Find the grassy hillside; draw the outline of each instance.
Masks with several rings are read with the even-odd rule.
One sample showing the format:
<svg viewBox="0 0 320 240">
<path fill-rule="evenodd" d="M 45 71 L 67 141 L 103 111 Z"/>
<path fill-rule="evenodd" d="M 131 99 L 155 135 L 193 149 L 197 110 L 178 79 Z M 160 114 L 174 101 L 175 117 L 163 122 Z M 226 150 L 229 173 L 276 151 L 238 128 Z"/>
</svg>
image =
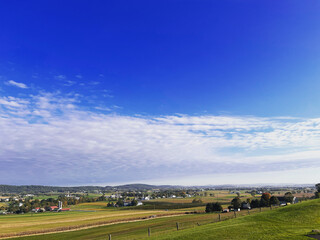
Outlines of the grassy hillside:
<svg viewBox="0 0 320 240">
<path fill-rule="evenodd" d="M 160 237 L 151 238 L 160 240 L 169 239 L 202 239 L 253 239 L 311 239 L 311 238 L 304 236 L 312 231 L 312 229 L 320 229 L 320 200 L 313 200 L 289 206 L 270 211 L 221 222 L 206 225 L 195 228 L 169 233 Z"/>
</svg>

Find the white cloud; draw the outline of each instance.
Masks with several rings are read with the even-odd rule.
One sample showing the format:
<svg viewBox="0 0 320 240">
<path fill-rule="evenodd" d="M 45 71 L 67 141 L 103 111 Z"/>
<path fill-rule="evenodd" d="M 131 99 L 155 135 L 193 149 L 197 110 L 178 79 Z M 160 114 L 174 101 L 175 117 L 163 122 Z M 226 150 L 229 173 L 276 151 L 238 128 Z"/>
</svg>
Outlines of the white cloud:
<svg viewBox="0 0 320 240">
<path fill-rule="evenodd" d="M 59 93 L 42 92 L 24 99 L 7 96 L 0 98 L 0 123 L 1 128 L 0 141 L 0 159 L 3 167 L 0 174 L 11 173 L 11 179 L 19 180 L 21 175 L 26 176 L 30 183 L 48 184 L 81 184 L 93 182 L 117 182 L 144 181 L 169 177 L 186 178 L 192 175 L 220 175 L 224 172 L 235 175 L 256 172 L 273 172 L 303 169 L 307 167 L 320 167 L 320 119 L 274 118 L 261 118 L 253 116 L 212 116 L 208 115 L 198 116 L 181 115 L 161 116 L 127 116 L 84 110 L 78 106 L 80 95 L 66 95 Z M 110 108 L 96 106 L 95 109 L 108 110 Z M 40 173 L 37 169 L 42 169 Z"/>
<path fill-rule="evenodd" d="M 81 79 L 84 77 L 80 74 L 79 74 L 75 76 L 76 78 Z"/>
<path fill-rule="evenodd" d="M 26 84 L 13 81 L 14 80 L 10 80 L 6 82 L 4 82 L 8 85 L 15 86 L 20 88 L 27 89 L 28 87 Z"/>
</svg>

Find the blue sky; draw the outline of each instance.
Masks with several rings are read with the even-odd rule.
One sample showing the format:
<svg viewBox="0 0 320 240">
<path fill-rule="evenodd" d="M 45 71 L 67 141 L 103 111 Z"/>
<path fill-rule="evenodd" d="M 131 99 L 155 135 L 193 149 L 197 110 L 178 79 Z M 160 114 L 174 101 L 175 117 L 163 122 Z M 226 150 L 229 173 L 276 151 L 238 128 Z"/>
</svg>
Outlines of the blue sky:
<svg viewBox="0 0 320 240">
<path fill-rule="evenodd" d="M 319 181 L 320 133 L 320 80 L 320 44 L 320 3 L 316 1 L 233 1 L 13 1 L 2 3 L 0 10 L 0 142 L 0 184 L 39 184 L 62 185 L 105 184 L 137 182 L 164 184 L 282 183 L 313 183 Z"/>
</svg>

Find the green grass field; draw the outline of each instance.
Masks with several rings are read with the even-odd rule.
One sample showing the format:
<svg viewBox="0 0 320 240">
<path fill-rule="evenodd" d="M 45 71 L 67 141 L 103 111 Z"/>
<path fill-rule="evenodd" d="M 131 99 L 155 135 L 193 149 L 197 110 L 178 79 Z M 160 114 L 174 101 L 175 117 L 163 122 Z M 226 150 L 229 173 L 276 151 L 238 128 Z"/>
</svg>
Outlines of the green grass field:
<svg viewBox="0 0 320 240">
<path fill-rule="evenodd" d="M 248 239 L 307 239 L 312 239 L 306 236 L 308 234 L 314 229 L 320 229 L 320 200 L 312 200 L 270 211 L 217 223 L 202 226 L 192 229 L 166 234 L 160 237 L 151 238 L 160 240 L 169 239 Z"/>
</svg>

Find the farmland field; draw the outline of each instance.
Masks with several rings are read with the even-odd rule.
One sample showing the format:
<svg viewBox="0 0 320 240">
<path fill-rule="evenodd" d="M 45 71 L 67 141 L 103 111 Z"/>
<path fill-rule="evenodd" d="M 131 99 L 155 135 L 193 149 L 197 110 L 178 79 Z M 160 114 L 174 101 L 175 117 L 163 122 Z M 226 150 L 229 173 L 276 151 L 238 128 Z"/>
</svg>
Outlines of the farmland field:
<svg viewBox="0 0 320 240">
<path fill-rule="evenodd" d="M 216 223 L 219 220 L 218 213 L 208 214 L 204 214 L 205 202 L 216 202 L 218 197 L 225 207 L 230 204 L 231 199 L 238 195 L 226 191 L 222 192 L 215 191 L 213 196 L 200 196 L 204 203 L 192 204 L 193 197 L 189 198 L 160 198 L 153 200 L 144 202 L 143 206 L 114 208 L 116 207 L 106 207 L 108 201 L 84 203 L 70 206 L 72 211 L 55 213 L 51 212 L 32 214 L 0 216 L 0 222 L 1 230 L 0 237 L 22 236 L 14 239 L 24 239 L 29 240 L 42 239 L 43 235 L 33 235 L 36 234 L 45 234 L 46 239 L 106 239 L 107 234 L 112 234 L 112 239 L 138 239 L 145 238 L 149 227 L 152 232 L 152 237 L 156 237 L 171 236 L 163 239 L 179 239 L 180 235 L 175 236 L 177 221 L 179 224 L 179 233 L 188 232 L 183 238 L 188 239 L 187 236 L 194 236 L 198 234 L 192 232 L 210 225 L 213 230 L 216 227 L 225 231 L 226 239 L 233 239 L 231 235 L 228 235 L 229 230 L 223 230 L 231 226 L 243 227 L 249 224 L 249 228 L 255 228 L 256 225 L 261 230 L 272 231 L 271 227 L 278 229 L 280 225 L 279 220 L 284 221 L 283 216 L 287 211 L 302 214 L 301 209 L 306 209 L 310 211 L 318 212 L 318 215 L 310 215 L 320 224 L 319 213 L 320 202 L 316 200 L 304 202 L 294 205 L 270 211 L 270 208 L 263 208 L 261 214 L 259 209 L 251 210 L 249 216 L 241 217 L 249 214 L 246 210 L 237 213 L 237 219 L 229 220 L 235 217 L 233 213 L 220 214 L 222 222 Z M 253 197 L 249 194 L 242 191 L 240 195 L 242 200 Z M 271 219 L 277 223 L 271 225 L 267 223 Z M 243 239 L 251 239 L 245 233 Z M 303 220 L 303 215 L 297 217 Z M 249 230 L 254 233 L 259 230 Z M 224 239 L 218 233 L 218 238 Z M 198 212 L 195 214 L 189 214 L 194 212 Z"/>
<path fill-rule="evenodd" d="M 136 210 L 122 210 L 122 211 L 111 209 L 110 210 L 90 211 L 91 210 L 76 211 L 53 213 L 55 212 L 50 212 L 34 214 L 14 215 L 0 216 L 0 221 L 1 231 L 0 236 L 8 236 L 21 233 L 22 232 L 35 232 L 39 231 L 44 232 L 62 230 L 70 228 L 76 228 L 91 225 L 98 225 L 115 222 L 132 220 L 150 217 L 150 216 L 155 215 L 161 216 L 162 215 L 166 215 L 179 214 L 179 212 L 171 211 L 158 211 Z"/>
<path fill-rule="evenodd" d="M 46 234 L 44 238 L 49 240 L 58 239 L 62 240 L 73 239 L 106 239 L 107 234 L 112 234 L 112 239 L 139 239 L 143 238 L 147 236 L 147 229 L 151 227 L 152 236 L 159 236 L 165 233 L 176 231 L 176 223 L 179 222 L 179 229 L 185 229 L 197 227 L 201 225 L 219 221 L 218 220 L 218 214 L 206 214 L 189 214 L 178 216 L 168 216 L 160 218 L 151 218 L 147 220 L 109 225 L 74 231 L 64 232 L 60 233 Z M 15 238 L 18 239 L 31 240 L 42 239 L 43 236 L 31 236 L 29 237 L 25 237 Z M 225 220 L 233 218 L 233 213 L 229 213 L 225 214 L 222 214 L 221 219 Z M 244 210 L 239 216 L 242 214 L 247 214 Z M 268 209 L 264 209 L 264 211 L 268 211 Z M 258 213 L 258 210 L 253 211 Z"/>
<path fill-rule="evenodd" d="M 254 214 L 233 218 L 231 213 L 222 216 L 228 220 L 219 222 L 217 220 L 217 214 L 200 214 L 177 216 L 153 219 L 144 221 L 124 223 L 97 227 L 75 231 L 49 234 L 45 235 L 45 239 L 52 240 L 57 239 L 61 240 L 74 239 L 94 239 L 98 240 L 107 239 L 108 234 L 112 234 L 112 239 L 160 239 L 158 240 L 169 239 L 305 239 L 309 239 L 305 235 L 310 233 L 314 229 L 320 228 L 320 200 L 313 200 L 271 210 L 266 209 L 261 213 L 258 211 Z M 42 235 L 16 238 L 20 240 L 34 240 L 43 239 Z M 147 228 L 151 228 L 151 238 L 147 234 Z M 180 231 L 176 231 L 176 222 L 179 222 Z"/>
<path fill-rule="evenodd" d="M 131 221 L 125 223 L 109 224 L 113 222 L 111 221 L 102 226 L 95 226 L 91 228 L 87 228 L 73 231 L 65 231 L 57 233 L 46 234 L 45 239 L 88 239 L 106 239 L 107 234 L 112 234 L 112 239 L 140 239 L 146 237 L 148 228 L 151 228 L 152 236 L 161 236 L 164 234 L 169 234 L 176 231 L 176 223 L 179 222 L 179 229 L 199 228 L 202 225 L 207 225 L 219 220 L 218 213 L 210 214 L 186 214 L 178 216 L 175 215 L 171 216 L 162 216 L 155 218 L 141 219 L 138 221 Z M 106 218 L 106 212 L 109 212 L 109 217 L 119 218 L 122 212 L 128 213 L 132 220 L 133 219 L 129 212 L 137 214 L 138 210 L 112 210 L 106 211 L 103 210 L 95 212 L 85 212 L 89 215 L 79 215 L 79 218 L 88 218 L 92 214 L 99 213 L 103 213 Z M 234 213 L 227 213 L 225 214 L 221 214 L 221 221 L 234 218 Z M 251 210 L 251 215 L 257 214 L 262 214 L 266 211 L 273 212 L 278 210 L 270 210 L 269 208 L 265 208 L 262 213 L 260 213 L 259 209 Z M 16 239 L 32 240 L 39 239 L 43 239 L 41 235 L 36 236 L 22 237 Z M 172 211 L 164 211 L 167 213 L 156 211 L 151 211 L 151 214 L 159 213 L 159 215 L 164 214 L 175 214 L 178 212 Z M 247 211 L 242 211 L 237 213 L 238 219 L 241 219 L 243 215 L 248 215 Z M 65 224 L 70 224 L 70 220 L 65 222 Z M 44 217 L 45 220 L 50 218 Z M 139 211 L 141 215 L 143 212 Z M 75 221 L 75 218 L 71 219 Z M 126 219 L 130 220 L 130 218 Z M 225 222 L 231 221 L 229 220 Z"/>
</svg>

